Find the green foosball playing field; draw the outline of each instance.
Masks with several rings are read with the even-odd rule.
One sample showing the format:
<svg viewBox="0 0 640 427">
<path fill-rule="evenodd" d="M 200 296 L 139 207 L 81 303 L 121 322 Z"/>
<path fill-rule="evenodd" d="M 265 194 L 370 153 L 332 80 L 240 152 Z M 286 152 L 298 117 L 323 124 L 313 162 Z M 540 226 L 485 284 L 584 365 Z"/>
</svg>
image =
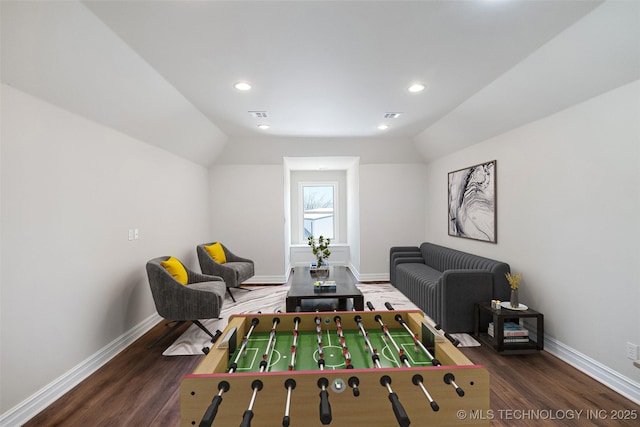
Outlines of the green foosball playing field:
<svg viewBox="0 0 640 427">
<path fill-rule="evenodd" d="M 298 331 L 297 344 L 294 358 L 292 354 L 292 347 L 295 334 L 291 331 L 282 331 L 276 330 L 271 352 L 267 356 L 268 366 L 267 371 L 308 370 L 318 369 L 318 362 L 320 358 L 320 347 L 318 343 L 318 333 L 314 331 Z M 244 352 L 238 359 L 238 354 L 242 349 L 237 349 L 230 360 L 237 360 L 237 372 L 257 372 L 266 352 L 271 332 L 253 332 Z M 331 324 L 326 329 L 323 324 L 321 339 L 325 364 L 324 369 L 347 369 L 347 363 L 335 324 Z M 363 335 L 357 330 L 343 330 L 344 343 L 350 356 L 350 364 L 355 368 L 375 368 L 370 351 L 367 347 Z M 374 349 L 378 353 L 381 366 L 387 368 L 401 366 L 399 354 L 380 329 L 370 331 L 369 340 Z M 416 347 L 412 337 L 403 329 L 388 329 L 396 343 L 403 351 L 412 366 L 432 366 L 431 362 L 422 351 Z M 294 364 L 293 369 L 289 369 L 293 360 Z"/>
</svg>

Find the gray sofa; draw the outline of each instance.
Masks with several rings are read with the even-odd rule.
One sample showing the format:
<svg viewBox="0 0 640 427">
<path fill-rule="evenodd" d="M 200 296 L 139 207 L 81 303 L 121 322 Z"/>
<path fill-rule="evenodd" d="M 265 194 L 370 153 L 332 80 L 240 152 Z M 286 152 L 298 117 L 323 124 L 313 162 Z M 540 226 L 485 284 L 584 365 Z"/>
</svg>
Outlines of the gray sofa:
<svg viewBox="0 0 640 427">
<path fill-rule="evenodd" d="M 476 302 L 488 302 L 493 299 L 509 300 L 510 288 L 505 276 L 510 270 L 509 264 L 425 242 L 418 246 L 399 246 L 390 248 L 390 282 L 413 302 L 448 333 L 470 332 L 474 330 L 473 308 Z"/>
</svg>

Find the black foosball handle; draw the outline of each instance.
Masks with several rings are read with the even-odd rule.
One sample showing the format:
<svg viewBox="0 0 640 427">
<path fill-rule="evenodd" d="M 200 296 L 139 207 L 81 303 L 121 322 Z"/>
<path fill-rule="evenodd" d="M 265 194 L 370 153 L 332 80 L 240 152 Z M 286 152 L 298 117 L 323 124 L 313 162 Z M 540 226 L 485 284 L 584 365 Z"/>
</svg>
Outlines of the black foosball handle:
<svg viewBox="0 0 640 427">
<path fill-rule="evenodd" d="M 250 427 L 251 425 L 251 421 L 254 415 L 252 410 L 246 410 L 243 415 L 242 424 L 241 422 L 240 427 Z"/>
<path fill-rule="evenodd" d="M 219 406 L 222 402 L 222 396 L 217 395 L 213 398 L 212 402 L 207 409 L 201 421 L 200 422 L 199 427 L 210 427 L 212 424 L 217 414 Z"/>
<path fill-rule="evenodd" d="M 358 387 L 359 385 L 359 380 L 358 378 L 354 376 L 355 377 L 350 377 L 348 380 L 348 385 L 352 388 L 354 397 L 358 397 L 360 396 L 360 392 Z"/>
<path fill-rule="evenodd" d="M 391 304 L 389 302 L 385 302 L 385 306 L 388 310 L 393 311 L 395 310 Z"/>
<path fill-rule="evenodd" d="M 283 419 L 283 424 L 282 422 L 283 427 L 289 427 L 290 425 L 290 417 L 288 416 L 284 416 Z"/>
<path fill-rule="evenodd" d="M 445 332 L 444 335 L 455 347 L 458 347 L 460 345 L 460 341 L 449 334 Z"/>
<path fill-rule="evenodd" d="M 207 409 L 198 427 L 210 427 L 216 417 L 219 406 L 222 402 L 221 394 L 227 392 L 230 388 L 230 384 L 226 381 L 221 381 L 218 386 L 219 393 L 213 398 L 211 403 Z"/>
<path fill-rule="evenodd" d="M 367 301 L 366 305 L 369 309 L 371 311 L 375 311 L 375 309 L 373 305 L 370 301 Z"/>
<path fill-rule="evenodd" d="M 202 348 L 202 352 L 206 355 L 210 352 L 210 350 L 213 345 L 222 334 L 222 332 L 218 329 L 215 334 L 213 338 L 209 341 L 213 344 L 209 346 L 205 346 Z"/>
<path fill-rule="evenodd" d="M 221 332 L 218 328 L 215 333 L 214 336 L 211 340 L 211 343 L 215 343 L 219 338 L 222 334 L 222 330 Z"/>
<path fill-rule="evenodd" d="M 445 338 L 447 338 L 456 348 L 460 343 L 460 341 L 459 340 L 455 338 L 445 331 L 443 331 L 444 333 Z M 438 330 L 442 330 L 440 324 L 436 324 L 435 327 Z"/>
<path fill-rule="evenodd" d="M 392 404 L 393 411 L 400 426 L 403 427 L 408 427 L 410 424 L 410 420 L 397 395 L 394 391 L 393 393 L 389 393 L 389 399 Z"/>
<path fill-rule="evenodd" d="M 320 415 L 320 420 L 323 425 L 327 425 L 331 423 L 332 419 L 331 408 L 328 398 L 328 393 L 325 389 L 319 393 L 320 399 L 320 403 L 319 407 Z"/>
</svg>

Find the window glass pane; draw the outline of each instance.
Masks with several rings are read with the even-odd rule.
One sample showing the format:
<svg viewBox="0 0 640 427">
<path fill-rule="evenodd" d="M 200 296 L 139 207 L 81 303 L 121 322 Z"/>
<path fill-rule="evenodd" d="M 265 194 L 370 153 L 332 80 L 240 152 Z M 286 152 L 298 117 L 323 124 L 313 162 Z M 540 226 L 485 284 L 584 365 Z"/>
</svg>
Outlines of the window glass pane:
<svg viewBox="0 0 640 427">
<path fill-rule="evenodd" d="M 333 186 L 303 186 L 303 206 L 304 236 L 305 241 L 310 235 L 317 237 L 322 235 L 326 238 L 334 238 L 334 190 Z"/>
</svg>

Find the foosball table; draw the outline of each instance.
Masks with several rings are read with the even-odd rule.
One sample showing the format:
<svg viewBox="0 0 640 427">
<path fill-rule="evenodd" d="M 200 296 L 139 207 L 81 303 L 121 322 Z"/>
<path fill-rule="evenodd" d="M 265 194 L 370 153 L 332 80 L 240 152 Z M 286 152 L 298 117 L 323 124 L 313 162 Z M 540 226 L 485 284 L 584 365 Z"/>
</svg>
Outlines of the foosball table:
<svg viewBox="0 0 640 427">
<path fill-rule="evenodd" d="M 446 334 L 435 326 L 418 310 L 401 310 L 254 314 L 232 315 L 226 327 L 194 372 L 183 379 L 181 386 L 181 426 L 210 426 L 271 427 L 279 425 L 308 427 L 324 425 L 343 426 L 366 426 L 489 425 L 488 418 L 470 415 L 489 413 L 489 373 L 484 367 L 472 364 L 453 344 Z"/>
</svg>

